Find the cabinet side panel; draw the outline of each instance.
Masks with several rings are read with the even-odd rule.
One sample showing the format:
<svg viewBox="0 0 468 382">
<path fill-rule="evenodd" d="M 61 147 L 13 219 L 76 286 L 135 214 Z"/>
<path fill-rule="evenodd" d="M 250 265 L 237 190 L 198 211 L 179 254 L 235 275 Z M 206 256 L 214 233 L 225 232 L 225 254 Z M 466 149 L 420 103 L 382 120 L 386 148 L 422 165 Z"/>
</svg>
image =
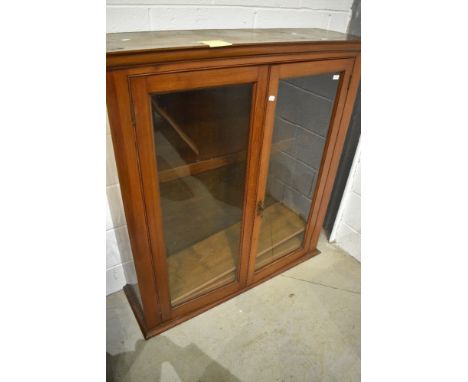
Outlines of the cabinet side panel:
<svg viewBox="0 0 468 382">
<path fill-rule="evenodd" d="M 125 71 L 107 72 L 107 104 L 118 173 L 121 186 L 122 197 L 131 245 L 138 281 L 138 286 L 142 304 L 145 326 L 148 330 L 158 324 L 160 320 L 160 310 L 153 271 L 152 259 L 148 236 L 140 177 L 139 163 L 136 151 L 135 138 L 131 114 L 131 103 L 128 88 L 127 75 Z"/>
</svg>

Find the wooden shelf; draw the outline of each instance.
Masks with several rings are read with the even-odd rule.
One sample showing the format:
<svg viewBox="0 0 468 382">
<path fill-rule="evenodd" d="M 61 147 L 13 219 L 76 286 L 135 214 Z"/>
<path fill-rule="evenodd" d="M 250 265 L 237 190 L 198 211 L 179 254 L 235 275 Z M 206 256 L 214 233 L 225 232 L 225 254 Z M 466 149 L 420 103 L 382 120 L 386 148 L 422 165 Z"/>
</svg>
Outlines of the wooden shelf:
<svg viewBox="0 0 468 382">
<path fill-rule="evenodd" d="M 301 235 L 305 229 L 305 222 L 301 217 L 281 203 L 276 203 L 265 210 L 262 222 L 256 259 L 256 270 L 272 262 L 290 252 L 301 247 L 302 243 L 303 235 Z"/>
<path fill-rule="evenodd" d="M 203 172 L 213 170 L 230 164 L 244 161 L 246 158 L 246 151 L 240 151 L 235 153 L 225 155 L 189 164 L 179 166 L 169 169 L 165 169 L 159 172 L 159 182 L 163 183 L 184 177 L 196 175 Z M 272 154 L 282 151 L 286 151 L 294 142 L 294 139 L 288 139 L 273 144 L 271 150 Z"/>
<path fill-rule="evenodd" d="M 200 173 L 216 169 L 227 165 L 245 160 L 246 152 L 242 151 L 243 152 L 239 152 L 218 157 L 193 163 L 192 164 L 182 165 L 171 169 L 163 170 L 159 172 L 159 181 L 163 183 L 188 176 L 192 176 Z"/>
<path fill-rule="evenodd" d="M 168 264 L 170 288 L 173 306 L 200 295 L 235 280 L 237 272 L 236 271 L 238 263 L 240 223 L 237 223 L 167 258 Z M 264 210 L 264 225 L 260 235 L 257 259 L 262 266 L 272 261 L 293 249 L 297 248 L 303 243 L 301 234 L 304 230 L 305 222 L 295 213 L 281 203 L 275 203 Z M 273 230 L 275 235 L 270 235 Z"/>
</svg>

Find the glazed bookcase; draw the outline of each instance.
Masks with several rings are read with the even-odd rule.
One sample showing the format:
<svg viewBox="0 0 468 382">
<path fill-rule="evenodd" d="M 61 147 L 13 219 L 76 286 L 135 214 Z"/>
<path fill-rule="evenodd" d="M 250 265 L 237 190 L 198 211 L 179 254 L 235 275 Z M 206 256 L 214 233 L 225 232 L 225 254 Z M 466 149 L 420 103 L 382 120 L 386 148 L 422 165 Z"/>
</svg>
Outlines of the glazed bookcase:
<svg viewBox="0 0 468 382">
<path fill-rule="evenodd" d="M 126 218 L 134 261 L 134 277 L 128 277 L 124 290 L 145 337 L 153 336 L 240 293 L 319 253 L 316 247 L 340 158 L 360 78 L 360 40 L 352 36 L 318 29 L 271 29 L 267 30 L 221 30 L 123 33 L 107 35 L 107 107 Z"/>
</svg>

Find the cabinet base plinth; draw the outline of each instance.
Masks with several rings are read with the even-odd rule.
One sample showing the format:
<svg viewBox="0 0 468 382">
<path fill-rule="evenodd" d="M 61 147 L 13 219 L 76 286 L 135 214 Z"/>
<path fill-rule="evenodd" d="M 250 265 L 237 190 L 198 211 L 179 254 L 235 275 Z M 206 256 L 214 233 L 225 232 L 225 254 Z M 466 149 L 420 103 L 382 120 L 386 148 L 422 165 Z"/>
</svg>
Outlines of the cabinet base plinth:
<svg viewBox="0 0 468 382">
<path fill-rule="evenodd" d="M 130 285 L 125 285 L 123 289 L 140 328 L 145 339 L 148 339 L 161 333 L 212 308 L 258 285 L 272 278 L 297 265 L 321 253 L 317 248 L 315 250 L 307 252 L 306 254 L 288 264 L 288 265 L 260 280 L 244 287 L 229 295 L 211 304 L 204 306 L 185 315 L 162 322 L 158 325 L 152 328 L 147 328 L 145 324 L 143 313 L 141 310 L 137 297 L 134 291 Z"/>
</svg>

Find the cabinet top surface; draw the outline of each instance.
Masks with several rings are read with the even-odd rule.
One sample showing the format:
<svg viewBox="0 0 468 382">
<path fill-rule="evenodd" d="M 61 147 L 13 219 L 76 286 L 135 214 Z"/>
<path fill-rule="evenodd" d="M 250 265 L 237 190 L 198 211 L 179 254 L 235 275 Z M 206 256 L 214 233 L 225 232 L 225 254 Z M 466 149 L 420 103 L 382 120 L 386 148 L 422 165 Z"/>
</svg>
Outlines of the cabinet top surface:
<svg viewBox="0 0 468 382">
<path fill-rule="evenodd" d="M 304 29 L 237 29 L 165 31 L 132 32 L 107 34 L 107 46 L 106 50 L 108 55 L 145 51 L 179 49 L 189 49 L 213 47 L 250 45 L 281 43 L 307 43 L 360 42 L 360 37 L 322 29 Z"/>
</svg>

